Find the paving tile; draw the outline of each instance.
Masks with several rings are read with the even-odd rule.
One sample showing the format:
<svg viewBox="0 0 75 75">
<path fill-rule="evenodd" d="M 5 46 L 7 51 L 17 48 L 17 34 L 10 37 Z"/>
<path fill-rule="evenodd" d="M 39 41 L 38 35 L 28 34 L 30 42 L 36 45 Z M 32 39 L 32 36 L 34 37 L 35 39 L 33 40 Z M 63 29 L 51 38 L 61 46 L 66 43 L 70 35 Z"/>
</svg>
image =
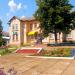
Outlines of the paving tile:
<svg viewBox="0 0 75 75">
<path fill-rule="evenodd" d="M 75 60 L 72 61 L 72 62 L 62 74 L 63 75 L 75 75 Z"/>
<path fill-rule="evenodd" d="M 48 73 L 60 75 L 65 69 L 65 68 L 71 64 L 71 62 L 64 62 L 60 60 L 61 61 L 59 61 L 51 67 L 46 71 L 43 73 Z"/>
<path fill-rule="evenodd" d="M 0 57 L 0 67 L 4 67 L 4 71 L 5 69 L 6 73 L 9 69 L 14 67 L 15 71 L 16 71 L 22 75 L 75 75 L 75 60 L 63 60 L 49 59 L 35 58 L 28 58 L 24 56 L 26 55 L 22 54 L 11 54 L 9 55 L 8 55 Z"/>
<path fill-rule="evenodd" d="M 23 75 L 25 74 L 26 75 L 27 73 L 34 74 L 32 73 L 37 73 L 41 74 L 54 64 L 56 63 L 56 62 L 49 60 L 44 61 L 46 60 L 42 61 L 42 63 L 41 63 L 36 66 L 31 68 L 30 70 L 23 72 Z"/>
</svg>

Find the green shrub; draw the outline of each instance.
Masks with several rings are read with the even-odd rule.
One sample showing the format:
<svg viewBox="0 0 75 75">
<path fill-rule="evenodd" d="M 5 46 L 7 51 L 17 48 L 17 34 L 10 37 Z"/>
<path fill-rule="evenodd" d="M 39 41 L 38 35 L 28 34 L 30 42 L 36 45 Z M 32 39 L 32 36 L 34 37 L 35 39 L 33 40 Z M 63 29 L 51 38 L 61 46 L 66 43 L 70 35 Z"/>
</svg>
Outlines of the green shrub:
<svg viewBox="0 0 75 75">
<path fill-rule="evenodd" d="M 46 56 L 52 56 L 55 57 L 53 56 L 60 57 L 68 57 L 72 55 L 71 51 L 72 53 L 71 48 L 58 48 L 60 49 L 49 50 L 51 51 L 47 50 L 42 50 L 39 54 L 35 54 L 35 55 Z"/>
<path fill-rule="evenodd" d="M 29 44 L 23 44 L 22 47 L 29 46 L 31 45 Z"/>
<path fill-rule="evenodd" d="M 11 53 L 17 49 L 19 47 L 15 46 L 8 46 L 10 47 L 6 47 L 0 48 L 0 55 L 5 55 Z"/>
</svg>

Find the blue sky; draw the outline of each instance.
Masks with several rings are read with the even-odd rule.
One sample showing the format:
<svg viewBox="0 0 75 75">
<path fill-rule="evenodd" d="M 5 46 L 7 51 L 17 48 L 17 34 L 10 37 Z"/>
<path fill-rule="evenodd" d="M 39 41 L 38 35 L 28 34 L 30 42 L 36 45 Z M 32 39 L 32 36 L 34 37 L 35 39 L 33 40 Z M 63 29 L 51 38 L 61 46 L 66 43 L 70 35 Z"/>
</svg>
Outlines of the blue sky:
<svg viewBox="0 0 75 75">
<path fill-rule="evenodd" d="M 37 8 L 35 0 L 0 0 L 0 19 L 2 20 L 3 24 L 2 23 L 3 27 L 3 30 L 8 32 L 8 26 L 7 22 L 8 22 L 10 18 L 11 20 L 12 15 L 13 16 L 23 17 L 21 16 L 29 17 L 33 16 L 33 15 L 35 12 Z M 75 0 L 70 0 L 70 2 L 74 7 L 75 5 Z"/>
</svg>

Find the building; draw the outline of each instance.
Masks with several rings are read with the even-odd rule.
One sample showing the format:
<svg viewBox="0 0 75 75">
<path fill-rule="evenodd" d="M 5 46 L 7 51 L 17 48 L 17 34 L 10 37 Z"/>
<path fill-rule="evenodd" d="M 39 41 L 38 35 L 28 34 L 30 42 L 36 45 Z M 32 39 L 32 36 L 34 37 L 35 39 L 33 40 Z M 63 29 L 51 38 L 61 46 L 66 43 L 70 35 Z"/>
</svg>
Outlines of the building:
<svg viewBox="0 0 75 75">
<path fill-rule="evenodd" d="M 39 22 L 37 21 L 33 18 L 25 19 L 27 18 L 23 17 L 20 19 L 14 16 L 15 17 L 12 17 L 9 21 L 9 30 L 10 40 L 10 44 L 14 44 L 19 45 L 23 44 L 30 43 L 34 42 L 36 38 L 38 33 L 40 32 L 39 29 Z M 34 34 L 35 34 L 35 35 L 34 36 Z M 33 36 L 30 36 L 31 35 Z"/>
<path fill-rule="evenodd" d="M 18 18 L 15 16 L 14 16 L 9 20 L 8 25 L 9 23 L 9 30 L 10 40 L 10 44 L 14 45 L 17 44 L 15 45 L 28 44 L 26 43 L 32 44 L 36 42 L 39 35 L 40 35 L 41 31 L 39 27 L 40 22 L 35 19 L 33 16 L 33 18 L 29 18 L 21 17 L 23 18 Z M 51 34 L 47 37 L 43 38 L 43 43 L 50 43 L 48 42 L 53 43 L 55 42 L 54 38 L 54 34 L 50 33 Z M 74 29 L 70 34 L 67 34 L 66 40 L 75 41 L 75 33 L 74 35 L 75 31 Z M 60 36 L 58 33 L 58 42 L 62 42 L 63 35 L 61 32 Z"/>
</svg>

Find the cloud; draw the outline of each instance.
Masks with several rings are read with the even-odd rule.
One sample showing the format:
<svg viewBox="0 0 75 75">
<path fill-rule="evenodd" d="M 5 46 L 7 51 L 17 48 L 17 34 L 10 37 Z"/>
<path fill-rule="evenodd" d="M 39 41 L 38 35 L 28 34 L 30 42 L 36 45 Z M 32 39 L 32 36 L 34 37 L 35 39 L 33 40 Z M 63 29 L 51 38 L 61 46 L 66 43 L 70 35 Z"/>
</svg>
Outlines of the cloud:
<svg viewBox="0 0 75 75">
<path fill-rule="evenodd" d="M 11 12 L 22 9 L 24 6 L 23 7 L 22 3 L 17 4 L 17 2 L 16 4 L 14 0 L 9 0 L 8 5 L 10 7 L 10 11 L 13 11 Z"/>
<path fill-rule="evenodd" d="M 6 13 L 6 16 L 11 16 L 12 15 L 17 11 L 21 10 L 21 11 L 25 9 L 27 9 L 28 6 L 25 4 L 20 3 L 22 2 L 16 3 L 15 0 L 9 0 L 8 3 L 9 9 L 10 7 L 9 12 Z"/>
<path fill-rule="evenodd" d="M 22 4 L 20 2 L 17 7 L 18 10 L 22 8 Z"/>
<path fill-rule="evenodd" d="M 24 19 L 27 18 L 23 15 L 22 17 L 21 15 L 21 19 Z"/>
<path fill-rule="evenodd" d="M 8 4 L 8 6 L 9 6 L 11 11 L 13 11 L 17 9 L 17 4 L 13 1 L 15 0 L 10 0 Z"/>
</svg>

